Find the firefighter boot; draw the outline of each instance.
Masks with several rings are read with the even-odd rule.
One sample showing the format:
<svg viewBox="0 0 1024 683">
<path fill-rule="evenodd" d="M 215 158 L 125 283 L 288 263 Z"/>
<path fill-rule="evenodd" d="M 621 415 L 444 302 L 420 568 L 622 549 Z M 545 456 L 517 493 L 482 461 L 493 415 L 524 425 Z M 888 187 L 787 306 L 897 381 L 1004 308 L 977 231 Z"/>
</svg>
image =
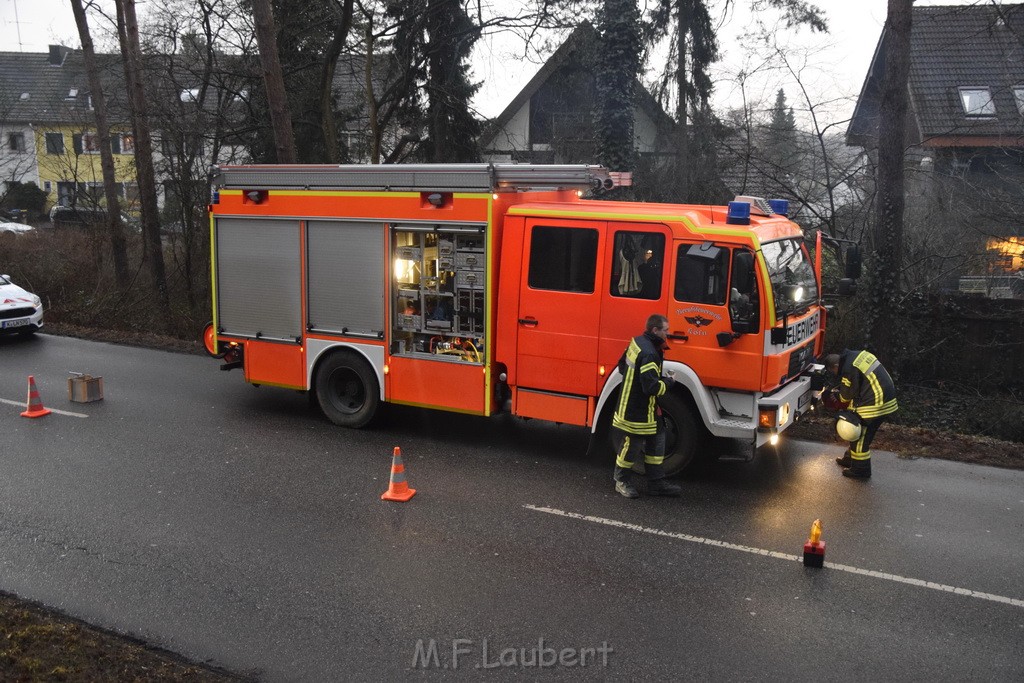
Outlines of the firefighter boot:
<svg viewBox="0 0 1024 683">
<path fill-rule="evenodd" d="M 613 478 L 615 482 L 615 491 L 623 496 L 627 498 L 634 499 L 639 498 L 639 494 L 631 482 L 631 474 L 630 470 L 616 466 L 614 471 Z"/>
<path fill-rule="evenodd" d="M 863 460 L 853 460 L 852 465 L 848 468 L 842 470 L 842 475 L 849 478 L 860 479 L 867 479 L 871 477 L 871 468 L 870 459 Z"/>
<path fill-rule="evenodd" d="M 835 460 L 838 465 L 844 468 L 851 467 L 854 463 L 849 449 L 847 449 L 841 458 L 836 458 Z"/>
<path fill-rule="evenodd" d="M 681 487 L 666 480 L 664 471 L 661 465 L 657 465 L 645 464 L 645 470 L 648 478 L 647 491 L 648 495 L 677 497 L 681 495 Z"/>
</svg>

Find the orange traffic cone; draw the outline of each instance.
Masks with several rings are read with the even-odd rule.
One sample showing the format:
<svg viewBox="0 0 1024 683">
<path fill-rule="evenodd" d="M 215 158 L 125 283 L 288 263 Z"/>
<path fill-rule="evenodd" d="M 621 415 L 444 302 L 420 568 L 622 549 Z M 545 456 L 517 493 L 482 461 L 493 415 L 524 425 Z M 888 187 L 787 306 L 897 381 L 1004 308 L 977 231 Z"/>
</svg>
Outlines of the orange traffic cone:
<svg viewBox="0 0 1024 683">
<path fill-rule="evenodd" d="M 50 410 L 44 407 L 42 402 L 33 376 L 28 376 L 28 388 L 27 407 L 25 411 L 21 413 L 21 417 L 36 418 L 50 414 Z"/>
<path fill-rule="evenodd" d="M 380 497 L 384 500 L 403 502 L 410 500 L 415 494 L 417 490 L 409 488 L 406 478 L 404 465 L 402 459 L 401 452 L 399 447 L 395 447 L 393 453 L 393 461 L 391 471 L 389 489 Z"/>
</svg>

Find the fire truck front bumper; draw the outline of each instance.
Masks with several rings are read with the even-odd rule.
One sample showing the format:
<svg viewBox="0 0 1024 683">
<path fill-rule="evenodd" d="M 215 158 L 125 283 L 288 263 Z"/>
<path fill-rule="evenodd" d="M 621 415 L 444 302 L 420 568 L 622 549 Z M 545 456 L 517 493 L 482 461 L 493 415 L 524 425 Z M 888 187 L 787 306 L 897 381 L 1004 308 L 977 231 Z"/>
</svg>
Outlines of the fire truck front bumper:
<svg viewBox="0 0 1024 683">
<path fill-rule="evenodd" d="M 815 394 L 810 376 L 802 376 L 771 394 L 762 396 L 757 401 L 756 447 L 775 441 L 777 437 L 804 414 L 812 410 Z"/>
</svg>

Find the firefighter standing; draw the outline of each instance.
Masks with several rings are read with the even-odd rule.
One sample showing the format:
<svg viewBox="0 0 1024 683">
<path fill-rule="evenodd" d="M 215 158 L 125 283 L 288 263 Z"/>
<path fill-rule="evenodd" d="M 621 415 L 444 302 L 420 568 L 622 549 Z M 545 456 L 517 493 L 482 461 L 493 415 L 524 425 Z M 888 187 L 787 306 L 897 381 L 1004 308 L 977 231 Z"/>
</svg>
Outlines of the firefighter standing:
<svg viewBox="0 0 1024 683">
<path fill-rule="evenodd" d="M 879 427 L 889 416 L 898 410 L 895 387 L 890 375 L 874 355 L 867 351 L 846 350 L 839 354 L 830 354 L 825 359 L 825 368 L 840 381 L 839 399 L 843 406 L 855 412 L 860 419 L 861 427 L 859 438 L 851 443 L 849 450 L 836 460 L 843 469 L 843 476 L 854 478 L 867 478 L 871 477 L 870 445 Z"/>
<path fill-rule="evenodd" d="M 656 402 L 657 397 L 663 395 L 674 382 L 671 376 L 662 377 L 663 353 L 669 328 L 666 316 L 655 314 L 648 318 L 644 334 L 632 339 L 618 363 L 618 368 L 623 377 L 622 388 L 612 422 L 613 442 L 617 454 L 614 473 L 615 491 L 628 498 L 638 498 L 639 494 L 631 481 L 631 468 L 640 453 L 644 453 L 645 470 L 648 482 L 647 492 L 652 495 L 679 496 L 682 488 L 664 480 L 665 437 L 663 420 Z"/>
</svg>

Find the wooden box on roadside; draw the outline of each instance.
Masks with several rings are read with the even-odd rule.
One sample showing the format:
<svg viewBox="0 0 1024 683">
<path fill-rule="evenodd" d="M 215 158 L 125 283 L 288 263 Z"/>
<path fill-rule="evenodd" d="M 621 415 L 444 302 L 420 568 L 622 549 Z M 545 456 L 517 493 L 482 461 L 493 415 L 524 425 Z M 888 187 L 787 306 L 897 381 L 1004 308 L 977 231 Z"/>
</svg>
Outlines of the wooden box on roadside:
<svg viewBox="0 0 1024 683">
<path fill-rule="evenodd" d="M 80 375 L 68 378 L 68 397 L 70 401 L 83 403 L 97 401 L 103 399 L 103 377 L 93 377 L 89 375 Z"/>
</svg>

